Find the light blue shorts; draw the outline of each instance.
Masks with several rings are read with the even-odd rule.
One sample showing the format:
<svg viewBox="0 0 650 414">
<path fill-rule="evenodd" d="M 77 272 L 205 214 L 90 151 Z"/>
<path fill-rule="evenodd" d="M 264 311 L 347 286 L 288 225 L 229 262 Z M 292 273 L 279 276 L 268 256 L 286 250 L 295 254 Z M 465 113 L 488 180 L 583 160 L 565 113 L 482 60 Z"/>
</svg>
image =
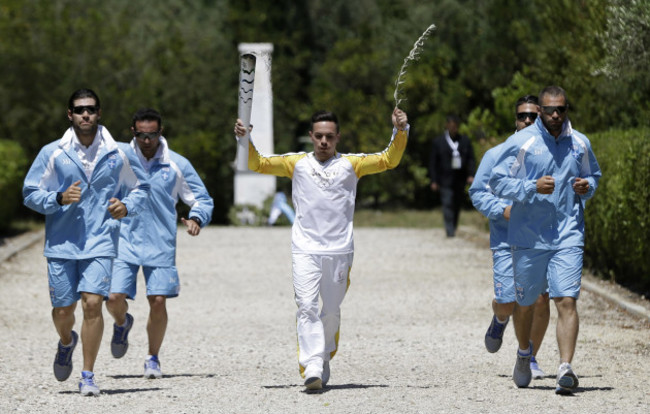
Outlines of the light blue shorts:
<svg viewBox="0 0 650 414">
<path fill-rule="evenodd" d="M 512 252 L 508 249 L 498 249 L 492 251 L 493 263 L 493 271 L 494 293 L 495 301 L 500 304 L 511 303 L 515 302 L 514 274 L 513 271 Z"/>
<path fill-rule="evenodd" d="M 84 259 L 80 260 L 49 258 L 47 260 L 49 289 L 51 302 L 53 307 L 65 307 L 75 303 L 81 298 L 81 292 L 86 292 L 101 295 L 107 298 L 110 289 L 113 258 L 109 257 L 98 257 L 100 258 Z"/>
<path fill-rule="evenodd" d="M 537 297 L 548 289 L 550 298 L 561 297 L 571 297 L 578 299 L 581 286 L 581 278 L 583 263 L 583 247 L 571 247 L 566 249 L 552 250 L 512 248 L 516 297 L 517 303 L 523 306 L 530 306 L 536 301 Z"/>
<path fill-rule="evenodd" d="M 147 296 L 158 295 L 169 297 L 169 298 L 179 296 L 180 287 L 179 278 L 176 266 L 162 267 L 141 266 L 145 279 Z M 113 274 L 110 289 L 110 293 L 125 293 L 129 299 L 135 299 L 137 290 L 136 283 L 139 265 L 128 263 L 116 258 L 113 267 Z"/>
</svg>

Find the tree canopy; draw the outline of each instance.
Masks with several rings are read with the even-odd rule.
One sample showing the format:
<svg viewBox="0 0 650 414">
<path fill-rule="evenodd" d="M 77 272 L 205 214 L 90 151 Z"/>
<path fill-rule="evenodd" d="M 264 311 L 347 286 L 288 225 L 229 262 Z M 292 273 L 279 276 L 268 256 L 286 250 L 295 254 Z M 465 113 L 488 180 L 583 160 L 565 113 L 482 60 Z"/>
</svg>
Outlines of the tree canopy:
<svg viewBox="0 0 650 414">
<path fill-rule="evenodd" d="M 442 131 L 445 114 L 454 112 L 463 117 L 465 131 L 478 142 L 500 139 L 512 132 L 514 101 L 523 94 L 536 93 L 544 86 L 557 83 L 568 91 L 572 122 L 582 133 L 649 125 L 650 85 L 646 72 L 650 58 L 650 7 L 645 1 L 600 0 L 584 1 L 562 0 L 439 0 L 426 2 L 411 0 L 266 0 L 161 0 L 154 3 L 142 0 L 85 1 L 73 0 L 2 0 L 0 14 L 0 138 L 19 142 L 31 159 L 43 145 L 60 137 L 69 124 L 65 114 L 68 96 L 81 86 L 94 89 L 102 100 L 103 122 L 119 140 L 128 141 L 132 114 L 143 105 L 161 110 L 170 146 L 190 159 L 215 199 L 215 223 L 225 223 L 232 200 L 235 147 L 232 128 L 237 112 L 238 42 L 269 42 L 274 44 L 272 72 L 276 150 L 280 152 L 299 150 L 298 137 L 306 134 L 311 113 L 322 108 L 338 113 L 342 130 L 341 151 L 372 152 L 383 150 L 390 135 L 390 116 L 397 73 L 414 42 L 431 23 L 437 25 L 416 63 L 410 66 L 403 86 L 412 133 L 404 161 L 394 173 L 367 177 L 359 190 L 360 205 L 396 204 L 423 208 L 431 202 L 426 187 L 427 156 L 431 139 Z"/>
</svg>

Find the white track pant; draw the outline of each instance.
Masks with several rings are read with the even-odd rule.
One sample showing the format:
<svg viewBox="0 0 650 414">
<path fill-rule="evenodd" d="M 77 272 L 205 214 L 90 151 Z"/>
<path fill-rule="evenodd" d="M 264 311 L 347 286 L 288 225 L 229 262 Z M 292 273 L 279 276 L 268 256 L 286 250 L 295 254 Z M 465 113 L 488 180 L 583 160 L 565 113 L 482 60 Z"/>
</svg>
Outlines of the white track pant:
<svg viewBox="0 0 650 414">
<path fill-rule="evenodd" d="M 311 254 L 293 253 L 293 280 L 296 303 L 298 307 L 296 317 L 300 372 L 304 375 L 304 371 L 308 366 L 311 374 L 322 374 L 323 361 L 329 361 L 337 351 L 340 320 L 340 307 L 349 284 L 349 276 L 353 259 L 353 253 L 334 255 Z M 319 316 L 319 294 L 322 301 L 322 308 Z"/>
</svg>

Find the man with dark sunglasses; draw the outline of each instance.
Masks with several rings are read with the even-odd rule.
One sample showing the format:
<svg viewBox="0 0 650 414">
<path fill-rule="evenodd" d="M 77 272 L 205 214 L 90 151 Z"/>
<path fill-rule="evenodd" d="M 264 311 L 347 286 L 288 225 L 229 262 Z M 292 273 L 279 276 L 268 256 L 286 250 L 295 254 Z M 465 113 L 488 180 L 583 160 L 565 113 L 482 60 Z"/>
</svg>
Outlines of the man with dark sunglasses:
<svg viewBox="0 0 650 414">
<path fill-rule="evenodd" d="M 141 266 L 145 278 L 146 292 L 150 310 L 147 325 L 149 348 L 144 364 L 144 377 L 151 379 L 162 377 L 161 365 L 158 357 L 168 322 L 166 299 L 177 297 L 180 290 L 179 278 L 175 260 L 176 256 L 177 220 L 176 205 L 180 199 L 190 208 L 187 219 L 183 217 L 181 221 L 191 236 L 196 236 L 211 221 L 213 201 L 200 177 L 187 159 L 169 148 L 167 141 L 162 135 L 163 127 L 161 114 L 154 109 L 144 108 L 134 113 L 132 129 L 134 136 L 129 145 L 120 142 L 126 152 L 133 153 L 146 172 L 151 188 L 150 195 L 143 210 L 137 217 L 125 218 L 121 226 L 118 256 L 115 260 L 107 309 L 114 319 L 111 353 L 116 358 L 120 358 L 126 354 L 128 347 L 128 335 L 133 325 L 134 318 L 128 311 L 127 299 L 135 299 L 137 274 Z"/>
<path fill-rule="evenodd" d="M 136 158 L 121 150 L 107 129 L 98 123 L 101 117 L 100 101 L 95 92 L 89 89 L 79 89 L 70 96 L 67 114 L 71 125 L 62 138 L 43 147 L 31 167 L 24 181 L 23 193 L 25 206 L 45 215 L 46 219 L 44 254 L 47 258 L 47 263 L 53 322 L 60 338 L 53 367 L 56 380 L 65 381 L 72 373 L 72 355 L 79 338 L 74 329 L 76 303 L 81 299 L 83 314 L 81 337 L 83 352 L 83 367 L 79 390 L 82 395 L 97 396 L 101 392 L 95 382 L 93 370 L 103 334 L 102 304 L 109 292 L 113 259 L 116 255 L 121 219 L 138 214 L 148 196 L 149 188 L 145 175 Z"/>
<path fill-rule="evenodd" d="M 493 257 L 493 273 L 494 295 L 492 302 L 493 317 L 484 338 L 485 346 L 488 351 L 492 353 L 497 352 L 501 346 L 505 329 L 514 310 L 516 302 L 511 248 L 507 241 L 508 225 L 512 201 L 499 198 L 492 192 L 488 183 L 492 170 L 503 144 L 499 144 L 485 153 L 480 163 L 473 183 L 469 191 L 470 197 L 475 208 L 489 219 L 490 235 L 490 246 Z M 533 354 L 530 363 L 533 379 L 543 379 L 547 375 L 540 369 L 535 358 L 540 347 L 548 325 L 550 314 L 548 292 L 539 296 L 535 305 L 531 336 L 533 343 Z M 533 95 L 525 95 L 518 99 L 515 105 L 515 120 L 516 130 L 519 131 L 533 124 L 538 114 L 538 98 Z"/>
<path fill-rule="evenodd" d="M 506 140 L 496 162 L 488 183 L 496 195 L 513 201 L 508 230 L 508 243 L 512 248 L 515 288 L 517 305 L 512 316 L 519 347 L 512 378 L 517 387 L 528 387 L 532 377 L 530 362 L 533 353 L 531 335 L 535 301 L 547 288 L 558 312 L 557 339 L 561 363 L 557 372 L 555 393 L 560 394 L 572 394 L 578 386 L 578 379 L 570 365 L 574 356 L 579 326 L 577 307 L 581 281 L 584 240 L 584 209 L 587 200 L 593 196 L 601 175 L 600 169 L 586 136 L 573 129 L 568 117 L 568 101 L 565 91 L 557 86 L 548 86 L 541 91 L 539 97 L 541 112 L 533 125 L 520 131 Z"/>
</svg>

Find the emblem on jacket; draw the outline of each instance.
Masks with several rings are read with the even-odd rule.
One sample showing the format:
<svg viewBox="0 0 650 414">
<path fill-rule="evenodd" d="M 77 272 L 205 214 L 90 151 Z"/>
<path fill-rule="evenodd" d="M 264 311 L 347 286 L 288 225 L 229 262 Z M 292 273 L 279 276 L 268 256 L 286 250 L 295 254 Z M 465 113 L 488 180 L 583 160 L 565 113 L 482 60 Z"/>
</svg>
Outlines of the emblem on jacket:
<svg viewBox="0 0 650 414">
<path fill-rule="evenodd" d="M 117 163 L 116 158 L 116 154 L 115 156 L 114 154 L 109 156 L 108 166 L 110 169 L 114 169 L 116 167 Z"/>
</svg>

